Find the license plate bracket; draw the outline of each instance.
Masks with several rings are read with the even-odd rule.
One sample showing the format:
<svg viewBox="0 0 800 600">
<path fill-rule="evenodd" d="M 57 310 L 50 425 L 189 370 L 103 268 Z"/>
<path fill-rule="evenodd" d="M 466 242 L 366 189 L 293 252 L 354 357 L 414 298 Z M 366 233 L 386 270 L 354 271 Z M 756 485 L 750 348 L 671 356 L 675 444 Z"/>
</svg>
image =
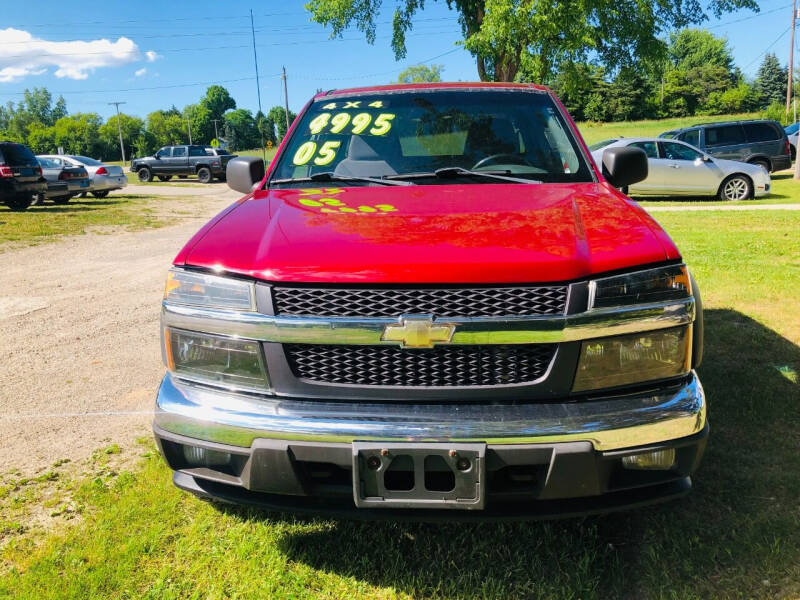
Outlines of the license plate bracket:
<svg viewBox="0 0 800 600">
<path fill-rule="evenodd" d="M 352 446 L 354 502 L 358 508 L 414 508 L 480 510 L 484 508 L 485 500 L 486 471 L 485 460 L 486 445 L 482 443 L 470 443 L 354 442 Z"/>
</svg>

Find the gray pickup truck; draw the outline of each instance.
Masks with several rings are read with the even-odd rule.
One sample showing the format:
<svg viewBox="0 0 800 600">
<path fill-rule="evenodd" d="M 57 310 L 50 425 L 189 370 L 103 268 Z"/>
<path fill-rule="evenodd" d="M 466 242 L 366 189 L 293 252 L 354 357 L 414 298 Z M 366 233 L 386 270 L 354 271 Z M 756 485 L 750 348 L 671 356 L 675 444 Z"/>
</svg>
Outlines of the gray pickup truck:
<svg viewBox="0 0 800 600">
<path fill-rule="evenodd" d="M 151 182 L 156 175 L 161 181 L 169 181 L 174 175 L 183 178 L 195 174 L 202 183 L 210 183 L 215 177 L 224 182 L 227 163 L 235 156 L 222 149 L 209 146 L 195 145 L 181 145 L 177 146 L 167 146 L 162 148 L 152 156 L 134 159 L 131 163 L 131 172 L 137 173 L 140 182 Z"/>
</svg>

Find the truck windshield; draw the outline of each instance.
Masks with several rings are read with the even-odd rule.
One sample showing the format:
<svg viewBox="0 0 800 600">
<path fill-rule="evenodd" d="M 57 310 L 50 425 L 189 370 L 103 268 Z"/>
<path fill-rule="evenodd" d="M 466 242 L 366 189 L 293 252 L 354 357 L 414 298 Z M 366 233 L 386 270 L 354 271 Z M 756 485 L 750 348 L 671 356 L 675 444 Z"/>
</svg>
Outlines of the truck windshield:
<svg viewBox="0 0 800 600">
<path fill-rule="evenodd" d="M 271 177 L 273 183 L 290 186 L 294 181 L 307 183 L 317 173 L 329 173 L 337 178 L 358 177 L 405 179 L 419 183 L 447 183 L 450 177 L 436 177 L 436 171 L 464 175 L 463 183 L 505 183 L 500 178 L 472 177 L 462 171 L 476 171 L 544 182 L 592 182 L 592 174 L 569 127 L 547 93 L 535 91 L 487 91 L 415 90 L 371 95 L 336 96 L 317 99 L 302 116 Z M 353 180 L 355 185 L 370 184 Z"/>
</svg>

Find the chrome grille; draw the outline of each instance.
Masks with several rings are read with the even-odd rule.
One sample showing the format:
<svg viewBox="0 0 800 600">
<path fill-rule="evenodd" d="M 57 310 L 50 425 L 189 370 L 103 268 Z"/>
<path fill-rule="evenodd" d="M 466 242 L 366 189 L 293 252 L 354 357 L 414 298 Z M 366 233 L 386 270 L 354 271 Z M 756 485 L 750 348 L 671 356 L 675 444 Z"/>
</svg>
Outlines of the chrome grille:
<svg viewBox="0 0 800 600">
<path fill-rule="evenodd" d="M 564 314 L 566 307 L 568 286 L 478 288 L 329 288 L 282 287 L 272 287 L 272 296 L 276 314 L 288 316 L 341 317 L 394 317 L 404 314 L 434 314 L 437 318 L 448 317 L 468 317 L 515 316 L 545 314 Z"/>
<path fill-rule="evenodd" d="M 491 386 L 533 382 L 545 375 L 555 353 L 556 344 L 463 346 L 442 346 L 427 350 L 406 350 L 392 346 L 286 344 L 284 347 L 289 364 L 296 377 L 317 382 L 355 385 L 425 387 L 468 386 Z"/>
</svg>

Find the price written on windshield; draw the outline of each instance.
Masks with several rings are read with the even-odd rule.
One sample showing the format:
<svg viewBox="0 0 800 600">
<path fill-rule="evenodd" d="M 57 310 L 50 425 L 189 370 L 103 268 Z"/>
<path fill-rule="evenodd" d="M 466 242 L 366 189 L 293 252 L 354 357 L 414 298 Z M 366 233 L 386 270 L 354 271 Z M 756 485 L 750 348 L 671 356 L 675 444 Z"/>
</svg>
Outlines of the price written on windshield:
<svg viewBox="0 0 800 600">
<path fill-rule="evenodd" d="M 397 116 L 392 113 L 380 113 L 373 119 L 372 115 L 366 112 L 362 112 L 352 115 L 346 112 L 341 112 L 334 114 L 327 112 L 322 112 L 309 123 L 309 130 L 312 135 L 323 133 L 326 129 L 330 133 L 337 134 L 342 132 L 350 125 L 350 134 L 357 135 L 363 134 L 366 130 L 369 135 L 380 136 L 385 135 L 391 130 L 392 120 Z"/>
</svg>

